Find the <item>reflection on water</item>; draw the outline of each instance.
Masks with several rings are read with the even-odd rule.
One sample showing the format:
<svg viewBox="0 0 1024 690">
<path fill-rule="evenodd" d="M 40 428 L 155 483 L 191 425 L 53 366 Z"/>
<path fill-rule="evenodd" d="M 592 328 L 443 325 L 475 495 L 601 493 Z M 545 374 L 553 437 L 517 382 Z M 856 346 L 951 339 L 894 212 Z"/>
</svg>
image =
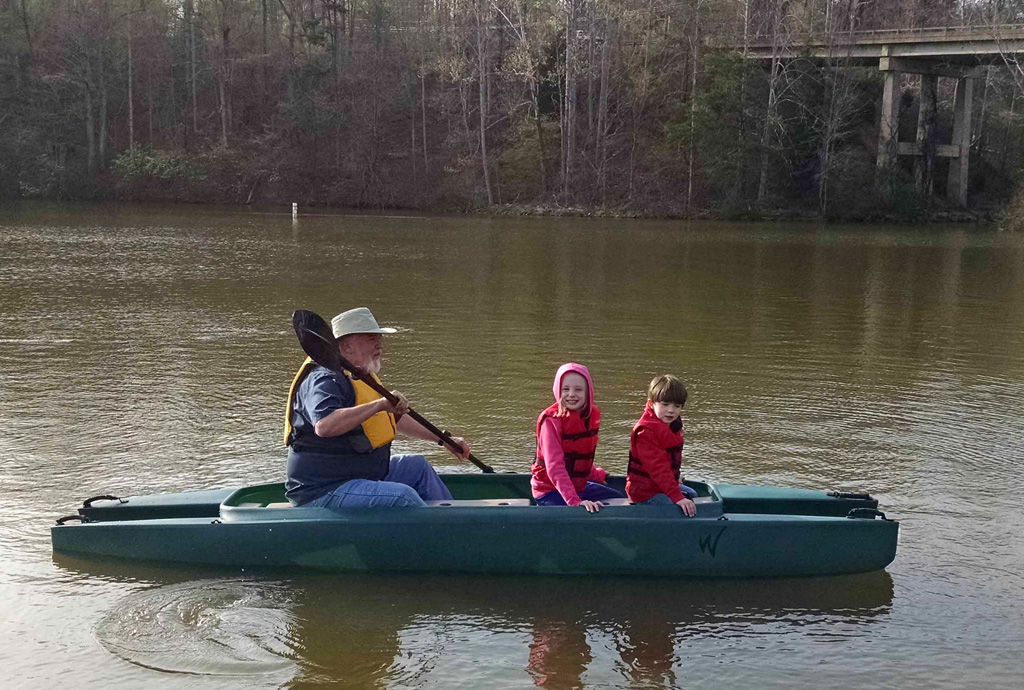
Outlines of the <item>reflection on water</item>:
<svg viewBox="0 0 1024 690">
<path fill-rule="evenodd" d="M 688 647 L 729 642 L 751 636 L 782 636 L 793 633 L 836 636 L 887 619 L 892 605 L 893 583 L 887 572 L 842 577 L 745 581 L 674 581 L 612 578 L 569 578 L 378 575 L 280 577 L 280 570 L 254 576 L 191 580 L 197 572 L 54 556 L 55 563 L 66 577 L 146 584 L 142 590 L 115 603 L 96 627 L 96 636 L 106 649 L 130 662 L 147 667 L 194 674 L 287 674 L 289 687 L 320 687 L 331 682 L 353 687 L 391 687 L 414 683 L 454 664 L 473 664 L 475 653 L 495 648 L 520 649 L 516 657 L 537 686 L 552 689 L 582 687 L 595 655 L 614 660 L 614 673 L 632 687 L 676 687 Z M 498 659 L 484 660 L 482 668 L 465 672 L 496 684 L 503 673 Z"/>
</svg>

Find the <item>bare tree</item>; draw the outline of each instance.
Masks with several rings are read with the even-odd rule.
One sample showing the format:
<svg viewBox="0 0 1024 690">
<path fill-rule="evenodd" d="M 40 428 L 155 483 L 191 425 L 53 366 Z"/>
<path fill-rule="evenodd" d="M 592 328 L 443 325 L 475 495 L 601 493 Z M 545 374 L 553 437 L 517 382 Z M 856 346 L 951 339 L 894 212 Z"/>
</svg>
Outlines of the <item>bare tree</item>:
<svg viewBox="0 0 1024 690">
<path fill-rule="evenodd" d="M 512 57 L 513 70 L 525 79 L 529 93 L 530 103 L 538 149 L 538 170 L 542 190 L 548 190 L 545 139 L 541 120 L 540 101 L 540 66 L 532 31 L 527 30 L 527 5 L 517 2 L 513 3 L 512 14 L 506 13 L 497 2 L 492 1 L 493 7 L 515 38 L 517 45 L 516 51 Z M 550 38 L 541 34 L 541 40 Z"/>
<path fill-rule="evenodd" d="M 564 80 L 562 114 L 562 194 L 567 201 L 570 197 L 573 183 L 576 149 L 577 94 L 579 65 L 577 28 L 579 0 L 565 0 L 565 37 Z"/>
<path fill-rule="evenodd" d="M 837 16 L 828 11 L 825 16 L 825 44 L 828 54 L 815 70 L 822 84 L 823 104 L 813 109 L 815 129 L 820 139 L 820 160 L 818 168 L 818 193 L 819 211 L 824 215 L 828 215 L 830 179 L 835 171 L 836 163 L 835 156 L 837 144 L 851 134 L 854 113 L 864 106 L 853 86 L 851 54 L 852 44 L 838 40 L 840 34 L 855 30 L 857 21 L 856 8 L 860 5 L 854 0 L 847 7 L 846 12 Z M 826 3 L 827 11 L 833 9 L 831 3 Z"/>
<path fill-rule="evenodd" d="M 761 153 L 761 163 L 757 196 L 758 203 L 762 203 L 767 196 L 770 159 L 769 152 L 783 127 L 779 112 L 779 106 L 792 85 L 788 72 L 792 63 L 786 60 L 785 55 L 790 45 L 790 24 L 788 12 L 789 3 L 784 0 L 768 0 L 765 19 L 765 29 L 770 42 L 771 58 L 768 80 L 767 101 L 763 119 L 760 139 Z"/>
<path fill-rule="evenodd" d="M 487 62 L 488 39 L 486 21 L 484 15 L 485 4 L 484 0 L 476 0 L 476 19 L 477 29 L 476 33 L 478 78 L 480 157 L 488 205 L 493 205 L 494 201 L 491 183 L 487 143 L 488 113 L 490 104 L 489 97 Z"/>
</svg>

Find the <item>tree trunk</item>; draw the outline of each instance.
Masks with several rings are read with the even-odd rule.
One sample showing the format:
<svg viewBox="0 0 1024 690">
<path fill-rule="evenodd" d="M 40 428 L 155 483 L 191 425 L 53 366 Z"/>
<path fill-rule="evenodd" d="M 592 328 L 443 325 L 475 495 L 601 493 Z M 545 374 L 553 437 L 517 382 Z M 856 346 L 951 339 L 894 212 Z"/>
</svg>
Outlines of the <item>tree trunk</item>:
<svg viewBox="0 0 1024 690">
<path fill-rule="evenodd" d="M 134 119 L 134 99 L 133 78 L 134 76 L 133 51 L 131 29 L 131 24 L 129 21 L 128 52 L 128 98 L 129 132 L 129 150 L 134 149 L 135 138 Z"/>
<path fill-rule="evenodd" d="M 460 100 L 463 127 L 465 134 L 465 138 L 467 142 L 472 141 L 473 138 L 469 121 L 468 89 L 464 80 L 460 79 L 458 82 L 458 88 Z M 478 139 L 477 145 L 480 143 Z"/>
<path fill-rule="evenodd" d="M 218 78 L 218 88 L 220 104 L 221 126 L 221 142 L 224 147 L 228 145 L 231 122 L 230 91 L 230 27 L 221 27 L 222 42 L 221 49 L 221 64 L 217 70 Z"/>
<path fill-rule="evenodd" d="M 695 6 L 693 20 L 694 24 L 692 36 L 692 57 L 689 105 L 689 128 L 687 190 L 686 208 L 688 214 L 692 214 L 695 136 L 695 100 L 697 84 L 697 76 L 699 36 L 699 1 Z"/>
<path fill-rule="evenodd" d="M 761 203 L 767 195 L 767 187 L 769 160 L 768 151 L 776 104 L 776 82 L 777 60 L 773 59 L 772 66 L 772 75 L 769 81 L 769 87 L 768 104 L 763 122 L 760 140 L 761 156 L 757 198 L 757 202 Z"/>
<path fill-rule="evenodd" d="M 486 29 L 483 22 L 482 1 L 477 10 L 477 41 L 479 88 L 479 111 L 480 153 L 488 206 L 493 205 L 493 199 L 488 160 L 487 141 L 486 137 L 488 104 L 486 62 L 486 37 L 485 33 Z"/>
<path fill-rule="evenodd" d="M 763 202 L 767 195 L 769 159 L 769 152 L 772 131 L 778 110 L 780 83 L 783 67 L 781 57 L 784 46 L 784 16 L 785 6 L 781 0 L 773 0 L 771 9 L 770 22 L 772 49 L 772 56 L 768 87 L 768 100 L 760 140 L 760 153 L 761 159 L 757 198 L 759 204 Z"/>
<path fill-rule="evenodd" d="M 219 107 L 221 124 L 221 144 L 226 147 L 228 143 L 228 121 L 226 99 L 225 79 L 221 71 L 218 71 L 218 76 L 217 80 L 218 86 Z"/>
<path fill-rule="evenodd" d="M 602 204 L 606 203 L 607 179 L 607 121 L 609 81 L 608 46 L 611 37 L 608 27 L 608 19 L 607 14 L 604 19 L 605 34 L 601 49 L 601 63 L 600 96 L 598 105 L 597 124 L 597 147 L 600 195 Z"/>
<path fill-rule="evenodd" d="M 108 128 L 108 90 L 105 75 L 102 69 L 103 62 L 101 59 L 100 86 L 99 130 L 98 145 L 98 164 L 101 169 L 106 169 L 107 160 Z"/>
<path fill-rule="evenodd" d="M 587 102 L 588 110 L 587 135 L 588 139 L 592 139 L 594 135 L 595 106 L 594 97 L 594 72 L 593 67 L 595 60 L 595 40 L 594 21 L 592 5 L 587 5 L 588 45 L 587 78 Z"/>
<path fill-rule="evenodd" d="M 628 200 L 633 201 L 635 181 L 635 164 L 641 120 L 646 106 L 646 99 L 650 78 L 649 64 L 651 35 L 654 21 L 654 0 L 649 1 L 647 11 L 647 16 L 644 29 L 642 70 L 640 77 L 641 86 L 639 95 L 634 103 L 631 127 L 631 143 L 629 160 L 628 187 Z"/>
<path fill-rule="evenodd" d="M 154 117 L 153 94 L 152 74 L 150 69 L 147 69 L 147 93 L 146 97 L 148 113 L 148 144 L 152 147 L 154 143 Z"/>
<path fill-rule="evenodd" d="M 33 57 L 33 52 L 32 37 L 29 25 L 27 8 L 26 4 L 26 0 L 20 0 L 22 26 L 25 34 L 29 63 L 31 64 Z"/>
<path fill-rule="evenodd" d="M 196 49 L 195 32 L 194 9 L 194 0 L 185 0 L 185 14 L 188 27 L 190 88 L 192 123 L 192 132 L 197 135 L 199 134 L 198 119 L 197 92 L 196 75 Z"/>
<path fill-rule="evenodd" d="M 985 79 L 983 83 L 981 111 L 977 124 L 977 132 L 972 134 L 970 139 L 972 144 L 977 141 L 979 150 L 984 150 L 984 143 L 983 139 L 985 130 L 985 122 L 988 98 L 988 92 L 992 70 L 986 67 L 985 72 Z M 1016 94 L 1016 90 L 1014 90 L 1014 95 Z"/>
<path fill-rule="evenodd" d="M 563 115 L 564 120 L 563 129 L 563 148 L 562 189 L 563 197 L 567 202 L 571 197 L 575 152 L 576 103 L 577 91 L 576 66 L 577 59 L 576 38 L 576 0 L 568 0 L 566 7 L 566 24 L 565 81 Z"/>
<path fill-rule="evenodd" d="M 531 95 L 533 103 L 534 122 L 537 139 L 538 149 L 538 164 L 542 190 L 545 194 L 548 189 L 548 184 L 546 170 L 546 153 L 541 116 L 539 109 L 539 86 L 535 72 L 531 76 Z M 533 68 L 535 71 L 535 64 Z"/>
<path fill-rule="evenodd" d="M 1017 97 L 1017 89 L 1011 91 L 1011 98 L 1009 112 L 1009 116 L 1006 120 L 1006 124 L 1001 155 L 1001 160 L 999 170 L 1005 174 L 1007 167 L 1007 156 L 1011 138 L 1011 125 L 1014 121 L 1015 108 Z"/>
<path fill-rule="evenodd" d="M 231 27 L 224 27 L 221 33 L 223 50 L 222 49 L 223 64 L 221 64 L 221 76 L 220 91 L 221 113 L 220 119 L 221 133 L 221 141 L 226 147 L 227 138 L 231 131 L 231 88 Z"/>
<path fill-rule="evenodd" d="M 425 82 L 425 74 L 421 72 L 420 78 L 421 84 L 421 116 L 422 134 L 421 138 L 422 144 L 424 170 L 425 174 L 428 172 L 428 158 L 427 135 L 427 129 L 426 118 L 427 114 L 426 107 Z"/>
<path fill-rule="evenodd" d="M 85 119 L 87 150 L 87 163 L 90 174 L 94 174 L 96 170 L 96 150 L 94 113 L 92 91 L 90 85 L 86 82 L 85 89 Z M 90 71 L 87 65 L 87 74 Z"/>
</svg>

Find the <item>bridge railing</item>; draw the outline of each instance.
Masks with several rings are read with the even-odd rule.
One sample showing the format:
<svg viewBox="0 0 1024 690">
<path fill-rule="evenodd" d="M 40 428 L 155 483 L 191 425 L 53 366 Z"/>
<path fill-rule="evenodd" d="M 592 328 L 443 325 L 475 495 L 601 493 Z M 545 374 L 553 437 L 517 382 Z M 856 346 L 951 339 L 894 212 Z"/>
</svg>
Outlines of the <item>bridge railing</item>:
<svg viewBox="0 0 1024 690">
<path fill-rule="evenodd" d="M 834 32 L 828 35 L 803 31 L 788 31 L 781 42 L 789 46 L 830 44 L 835 45 L 860 45 L 890 43 L 912 43 L 934 41 L 946 41 L 951 42 L 985 40 L 1024 39 L 1024 24 L 1002 24 L 985 26 L 944 26 L 886 29 L 874 29 Z M 761 31 L 748 34 L 746 41 L 748 47 L 769 47 L 774 43 L 778 44 L 780 39 Z M 714 42 L 719 45 L 742 46 L 744 41 L 742 32 L 731 32 L 716 36 Z"/>
</svg>

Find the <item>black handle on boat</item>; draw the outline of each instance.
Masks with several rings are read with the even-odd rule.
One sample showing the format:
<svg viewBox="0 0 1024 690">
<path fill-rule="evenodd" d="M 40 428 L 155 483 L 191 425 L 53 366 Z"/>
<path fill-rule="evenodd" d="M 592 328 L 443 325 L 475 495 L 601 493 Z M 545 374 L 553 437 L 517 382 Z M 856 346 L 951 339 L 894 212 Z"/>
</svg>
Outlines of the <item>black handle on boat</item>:
<svg viewBox="0 0 1024 690">
<path fill-rule="evenodd" d="M 872 500 L 872 496 L 867 493 L 858 493 L 846 492 L 832 491 L 827 493 L 828 496 L 841 499 L 871 500 Z"/>
<path fill-rule="evenodd" d="M 316 363 L 333 371 L 347 370 L 356 378 L 364 382 L 393 405 L 399 400 L 393 395 L 372 376 L 359 367 L 355 366 L 340 354 L 330 329 L 325 321 L 314 312 L 303 310 L 295 310 L 292 317 L 292 324 L 304 352 Z M 414 410 L 409 409 L 407 414 L 432 433 L 438 436 L 438 445 L 445 444 L 458 454 L 462 452 L 462 448 L 452 440 L 450 433 L 440 430 Z M 480 461 L 471 452 L 467 458 L 485 473 L 494 473 L 494 469 Z"/>
<path fill-rule="evenodd" d="M 99 495 L 87 499 L 84 501 L 83 506 L 85 508 L 91 507 L 92 503 L 96 501 L 103 500 L 108 500 L 117 501 L 120 503 L 126 503 L 128 499 L 122 499 L 116 496 L 112 495 Z"/>
<path fill-rule="evenodd" d="M 864 518 L 873 519 L 880 516 L 883 521 L 892 521 L 886 517 L 885 513 L 876 509 L 868 508 L 856 508 L 849 511 L 846 518 Z"/>
</svg>

